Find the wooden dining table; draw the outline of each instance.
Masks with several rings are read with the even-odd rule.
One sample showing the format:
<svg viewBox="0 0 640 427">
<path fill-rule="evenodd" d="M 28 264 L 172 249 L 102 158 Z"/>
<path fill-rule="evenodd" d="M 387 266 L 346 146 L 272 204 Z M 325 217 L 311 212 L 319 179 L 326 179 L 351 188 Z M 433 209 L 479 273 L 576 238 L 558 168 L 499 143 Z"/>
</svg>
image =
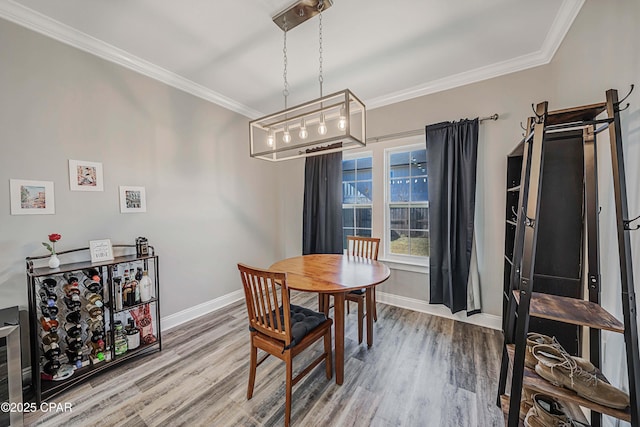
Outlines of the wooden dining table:
<svg viewBox="0 0 640 427">
<path fill-rule="evenodd" d="M 270 266 L 270 270 L 287 272 L 287 288 L 299 291 L 316 293 L 324 295 L 334 295 L 334 319 L 336 384 L 342 384 L 344 377 L 344 356 L 345 298 L 346 294 L 354 290 L 365 289 L 366 313 L 373 313 L 373 287 L 389 279 L 390 273 L 389 267 L 380 262 L 366 258 L 348 255 L 322 254 L 314 254 L 293 257 L 279 261 Z M 367 315 L 367 343 L 370 348 L 373 343 L 373 316 Z"/>
</svg>

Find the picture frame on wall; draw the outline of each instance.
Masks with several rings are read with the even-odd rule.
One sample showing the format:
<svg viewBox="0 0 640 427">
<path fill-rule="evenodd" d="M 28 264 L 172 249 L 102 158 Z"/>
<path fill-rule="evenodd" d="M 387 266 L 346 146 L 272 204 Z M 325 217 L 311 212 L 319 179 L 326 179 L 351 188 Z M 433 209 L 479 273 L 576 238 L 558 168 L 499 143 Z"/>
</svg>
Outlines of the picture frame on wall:
<svg viewBox="0 0 640 427">
<path fill-rule="evenodd" d="M 55 214 L 54 182 L 50 181 L 24 180 L 20 179 L 10 179 L 10 197 L 11 215 L 32 215 Z"/>
<path fill-rule="evenodd" d="M 89 245 L 91 258 L 91 263 L 96 263 L 106 261 L 110 261 L 114 259 L 113 250 L 112 245 L 110 239 L 103 239 L 101 240 L 95 240 L 89 241 Z"/>
<path fill-rule="evenodd" d="M 69 173 L 70 191 L 104 191 L 103 172 L 102 163 L 88 161 L 74 160 L 69 159 Z"/>
<path fill-rule="evenodd" d="M 141 213 L 146 212 L 146 196 L 145 187 L 135 186 L 120 186 L 120 209 L 121 213 Z"/>
</svg>

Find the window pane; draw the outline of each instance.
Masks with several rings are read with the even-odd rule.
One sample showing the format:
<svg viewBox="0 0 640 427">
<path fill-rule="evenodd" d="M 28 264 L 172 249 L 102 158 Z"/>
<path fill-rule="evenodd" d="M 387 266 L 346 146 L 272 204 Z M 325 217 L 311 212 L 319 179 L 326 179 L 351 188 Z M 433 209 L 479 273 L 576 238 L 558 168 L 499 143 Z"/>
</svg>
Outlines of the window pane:
<svg viewBox="0 0 640 427">
<path fill-rule="evenodd" d="M 357 180 L 361 181 L 362 180 L 372 180 L 372 158 L 370 157 L 363 158 L 357 159 Z"/>
<path fill-rule="evenodd" d="M 363 237 L 371 237 L 371 229 L 357 229 L 357 235 Z"/>
<path fill-rule="evenodd" d="M 357 182 L 357 203 L 364 203 L 368 204 L 372 203 L 372 181 Z"/>
<path fill-rule="evenodd" d="M 426 149 L 424 150 L 415 151 L 411 152 L 411 175 L 413 176 L 426 175 Z"/>
<path fill-rule="evenodd" d="M 410 178 L 404 178 L 400 179 L 391 179 L 390 184 L 390 202 L 404 202 L 409 201 L 410 193 L 409 194 L 410 188 Z"/>
<path fill-rule="evenodd" d="M 390 155 L 390 178 L 405 177 L 410 175 L 410 152 L 405 152 L 403 153 L 395 153 Z"/>
<path fill-rule="evenodd" d="M 371 222 L 372 208 L 357 208 L 355 213 L 356 215 L 356 227 L 361 228 L 372 228 Z"/>
<path fill-rule="evenodd" d="M 345 228 L 343 232 L 343 249 L 348 249 L 348 245 L 347 238 L 348 235 L 353 235 L 354 231 L 354 229 L 350 228 L 352 229 Z"/>
<path fill-rule="evenodd" d="M 429 256 L 429 236 L 428 231 L 410 231 L 410 251 L 411 255 L 418 256 Z"/>
<path fill-rule="evenodd" d="M 413 230 L 428 230 L 428 208 L 424 207 L 418 208 L 410 208 L 410 228 Z"/>
<path fill-rule="evenodd" d="M 355 182 L 343 182 L 343 204 L 354 204 L 358 202 L 356 184 Z"/>
<path fill-rule="evenodd" d="M 400 230 L 390 229 L 390 252 L 394 254 L 409 255 L 409 245 L 408 230 Z"/>
<path fill-rule="evenodd" d="M 390 207 L 390 228 L 393 229 L 405 229 L 403 230 L 409 229 L 409 209 L 405 207 Z"/>
<path fill-rule="evenodd" d="M 424 202 L 428 201 L 428 183 L 427 178 L 422 177 L 420 178 L 411 178 L 411 201 L 416 202 Z"/>
<path fill-rule="evenodd" d="M 355 180 L 355 176 L 356 162 L 355 160 L 343 160 L 342 164 L 343 174 L 343 180 Z"/>
<path fill-rule="evenodd" d="M 346 230 L 347 227 L 353 227 L 355 226 L 354 221 L 354 215 L 353 208 L 343 208 L 343 226 Z"/>
</svg>

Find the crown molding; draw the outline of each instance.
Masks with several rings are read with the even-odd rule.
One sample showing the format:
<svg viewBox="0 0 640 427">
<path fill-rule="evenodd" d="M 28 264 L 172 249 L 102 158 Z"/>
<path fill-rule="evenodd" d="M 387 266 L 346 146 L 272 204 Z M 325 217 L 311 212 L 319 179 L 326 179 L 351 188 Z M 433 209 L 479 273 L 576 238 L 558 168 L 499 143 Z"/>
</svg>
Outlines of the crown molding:
<svg viewBox="0 0 640 427">
<path fill-rule="evenodd" d="M 583 5 L 586 0 L 564 0 L 554 20 L 540 49 L 536 52 L 493 64 L 432 81 L 406 89 L 388 94 L 383 96 L 370 99 L 365 102 L 367 108 L 372 109 L 411 99 L 470 84 L 550 63 Z"/>
<path fill-rule="evenodd" d="M 33 10 L 11 0 L 0 0 L 0 17 L 41 34 L 109 61 L 203 99 L 247 117 L 259 117 L 262 113 L 246 106 L 179 75 L 107 43 Z"/>
</svg>

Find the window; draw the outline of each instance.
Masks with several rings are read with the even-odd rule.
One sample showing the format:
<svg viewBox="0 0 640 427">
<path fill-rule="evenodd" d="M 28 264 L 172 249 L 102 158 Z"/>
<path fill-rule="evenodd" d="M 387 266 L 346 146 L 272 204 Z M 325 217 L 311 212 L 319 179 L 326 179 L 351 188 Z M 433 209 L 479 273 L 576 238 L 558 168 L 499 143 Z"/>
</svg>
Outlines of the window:
<svg viewBox="0 0 640 427">
<path fill-rule="evenodd" d="M 359 153 L 361 157 L 355 158 L 345 158 L 343 161 L 343 247 L 347 249 L 347 243 L 346 236 L 353 235 L 371 237 L 372 225 L 372 159 L 371 154 L 365 154 Z"/>
<path fill-rule="evenodd" d="M 387 254 L 397 258 L 414 257 L 429 257 L 428 194 L 428 183 L 426 165 L 426 148 L 422 145 L 403 147 L 386 151 L 387 157 L 387 209 L 386 213 L 387 221 L 387 239 L 386 246 Z"/>
</svg>

